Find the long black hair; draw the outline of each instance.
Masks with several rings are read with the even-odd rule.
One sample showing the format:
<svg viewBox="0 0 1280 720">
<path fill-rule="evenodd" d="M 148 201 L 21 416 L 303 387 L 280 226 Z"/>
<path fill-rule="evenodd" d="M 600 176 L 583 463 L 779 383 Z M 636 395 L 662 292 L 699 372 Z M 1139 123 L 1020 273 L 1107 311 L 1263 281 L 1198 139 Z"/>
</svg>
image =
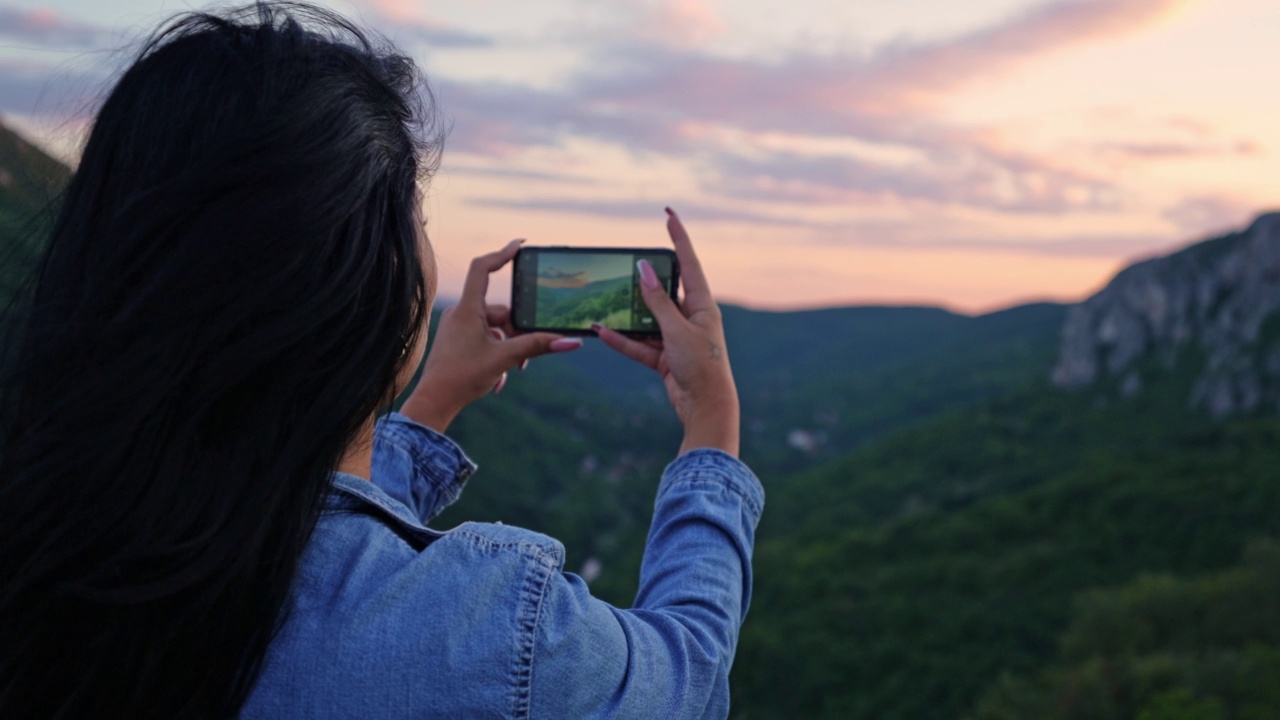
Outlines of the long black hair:
<svg viewBox="0 0 1280 720">
<path fill-rule="evenodd" d="M 34 279 L 4 375 L 0 456 L 0 716 L 226 717 L 236 713 L 250 692 L 284 609 L 291 580 L 321 510 L 333 471 L 368 419 L 390 400 L 423 325 L 432 290 L 423 270 L 425 238 L 420 229 L 420 185 L 435 168 L 441 138 L 430 96 L 413 62 L 335 14 L 300 3 L 263 2 L 227 11 L 182 14 L 154 34 L 110 92 L 95 120 Z"/>
</svg>

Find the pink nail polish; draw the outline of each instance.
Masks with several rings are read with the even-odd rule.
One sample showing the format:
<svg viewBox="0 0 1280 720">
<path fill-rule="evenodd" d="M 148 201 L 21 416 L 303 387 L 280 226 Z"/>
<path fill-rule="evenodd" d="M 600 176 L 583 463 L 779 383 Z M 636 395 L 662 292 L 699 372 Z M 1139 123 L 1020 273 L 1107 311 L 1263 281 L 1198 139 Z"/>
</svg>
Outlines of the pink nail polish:
<svg viewBox="0 0 1280 720">
<path fill-rule="evenodd" d="M 659 279 L 651 265 L 645 260 L 642 259 L 637 261 L 637 267 L 640 273 L 640 280 L 643 287 L 650 290 L 658 289 L 660 283 Z"/>
<path fill-rule="evenodd" d="M 529 363 L 529 358 L 524 359 L 519 366 L 519 371 L 523 371 L 527 368 Z"/>
<path fill-rule="evenodd" d="M 503 373 L 499 380 L 497 384 L 492 391 L 495 395 L 501 392 L 507 383 L 508 377 L 507 373 Z"/>
<path fill-rule="evenodd" d="M 552 352 L 566 352 L 576 350 L 582 347 L 583 343 L 582 338 L 560 338 L 550 343 L 549 347 Z"/>
</svg>

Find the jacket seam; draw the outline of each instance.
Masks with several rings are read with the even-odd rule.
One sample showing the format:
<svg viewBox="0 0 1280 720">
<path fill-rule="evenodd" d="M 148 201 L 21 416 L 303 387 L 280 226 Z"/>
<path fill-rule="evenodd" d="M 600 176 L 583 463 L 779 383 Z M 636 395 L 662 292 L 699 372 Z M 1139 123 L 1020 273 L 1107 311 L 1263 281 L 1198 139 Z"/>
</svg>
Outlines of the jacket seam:
<svg viewBox="0 0 1280 720">
<path fill-rule="evenodd" d="M 421 434 L 420 430 L 411 426 L 403 427 L 404 423 L 398 421 L 384 420 L 385 426 L 380 433 L 381 439 L 392 444 L 405 453 L 411 460 L 415 470 L 426 476 L 433 485 L 447 491 L 456 488 L 458 493 L 473 472 L 472 464 L 463 451 L 455 443 L 453 448 L 435 449 L 424 449 L 421 443 L 413 441 L 412 434 Z M 436 472 L 436 468 L 430 459 L 437 452 L 447 455 L 451 463 L 455 463 L 458 467 L 452 475 Z M 440 434 L 441 438 L 451 441 L 447 436 Z"/>
<path fill-rule="evenodd" d="M 762 508 L 758 500 L 742 488 L 738 487 L 736 480 L 727 474 L 723 475 L 713 474 L 710 477 L 700 474 L 693 477 L 674 479 L 667 483 L 663 489 L 663 496 L 672 489 L 681 487 L 696 488 L 700 486 L 710 487 L 728 492 L 738 497 L 755 516 L 762 515 Z"/>
<path fill-rule="evenodd" d="M 445 489 L 447 485 L 458 484 L 456 479 L 445 477 L 435 471 L 436 469 L 425 455 L 421 448 L 401 437 L 402 431 L 393 427 L 389 427 L 382 436 L 382 440 L 392 445 L 407 455 L 411 462 L 414 471 L 428 479 L 431 485 Z"/>
<path fill-rule="evenodd" d="M 537 631 L 552 572 L 544 553 L 537 553 L 531 558 L 532 566 L 525 574 L 522 590 L 522 604 L 521 608 L 519 650 L 515 672 L 515 685 L 513 717 L 520 720 L 529 718 L 531 714 L 533 661 L 536 650 Z"/>
<path fill-rule="evenodd" d="M 448 533 L 455 537 L 463 536 L 485 546 L 488 549 L 493 550 L 514 549 L 519 552 L 527 559 L 541 565 L 546 565 L 549 561 L 547 555 L 558 556 L 560 552 L 550 543 L 539 543 L 527 540 L 498 541 L 484 535 L 462 527 L 458 527 Z"/>
</svg>

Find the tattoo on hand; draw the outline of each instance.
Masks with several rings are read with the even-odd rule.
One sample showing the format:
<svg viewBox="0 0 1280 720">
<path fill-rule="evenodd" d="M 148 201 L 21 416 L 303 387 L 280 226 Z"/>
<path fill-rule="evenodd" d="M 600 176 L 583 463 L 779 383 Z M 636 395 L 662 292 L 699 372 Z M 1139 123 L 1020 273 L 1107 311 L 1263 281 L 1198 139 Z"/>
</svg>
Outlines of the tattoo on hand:
<svg viewBox="0 0 1280 720">
<path fill-rule="evenodd" d="M 712 360 L 720 361 L 723 356 L 723 347 L 719 344 L 713 341 L 709 343 L 710 356 Z"/>
</svg>

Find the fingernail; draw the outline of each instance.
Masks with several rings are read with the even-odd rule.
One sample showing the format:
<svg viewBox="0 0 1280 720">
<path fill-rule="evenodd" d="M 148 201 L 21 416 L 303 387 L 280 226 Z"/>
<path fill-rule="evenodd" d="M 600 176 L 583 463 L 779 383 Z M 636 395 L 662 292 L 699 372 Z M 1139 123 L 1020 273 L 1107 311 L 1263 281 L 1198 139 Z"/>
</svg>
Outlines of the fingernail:
<svg viewBox="0 0 1280 720">
<path fill-rule="evenodd" d="M 492 391 L 495 395 L 501 392 L 507 383 L 508 377 L 507 373 L 504 372 L 500 378 L 497 384 Z"/>
<path fill-rule="evenodd" d="M 637 260 L 637 267 L 640 273 L 642 286 L 650 291 L 658 288 L 660 284 L 658 277 L 650 264 L 644 259 Z"/>
<path fill-rule="evenodd" d="M 514 239 L 508 243 L 508 248 L 514 246 L 523 244 L 525 241 L 525 239 Z"/>
<path fill-rule="evenodd" d="M 598 334 L 604 327 L 599 323 L 592 323 L 591 326 L 592 331 Z"/>
<path fill-rule="evenodd" d="M 668 216 L 673 217 L 675 216 L 675 213 L 669 206 L 664 208 L 665 211 Z"/>
<path fill-rule="evenodd" d="M 527 358 L 523 360 L 519 366 L 519 371 L 524 371 L 527 367 L 529 363 L 529 359 Z"/>
<path fill-rule="evenodd" d="M 582 338 L 560 338 L 550 343 L 549 347 L 552 352 L 566 352 L 576 350 L 582 347 L 583 343 Z"/>
</svg>

